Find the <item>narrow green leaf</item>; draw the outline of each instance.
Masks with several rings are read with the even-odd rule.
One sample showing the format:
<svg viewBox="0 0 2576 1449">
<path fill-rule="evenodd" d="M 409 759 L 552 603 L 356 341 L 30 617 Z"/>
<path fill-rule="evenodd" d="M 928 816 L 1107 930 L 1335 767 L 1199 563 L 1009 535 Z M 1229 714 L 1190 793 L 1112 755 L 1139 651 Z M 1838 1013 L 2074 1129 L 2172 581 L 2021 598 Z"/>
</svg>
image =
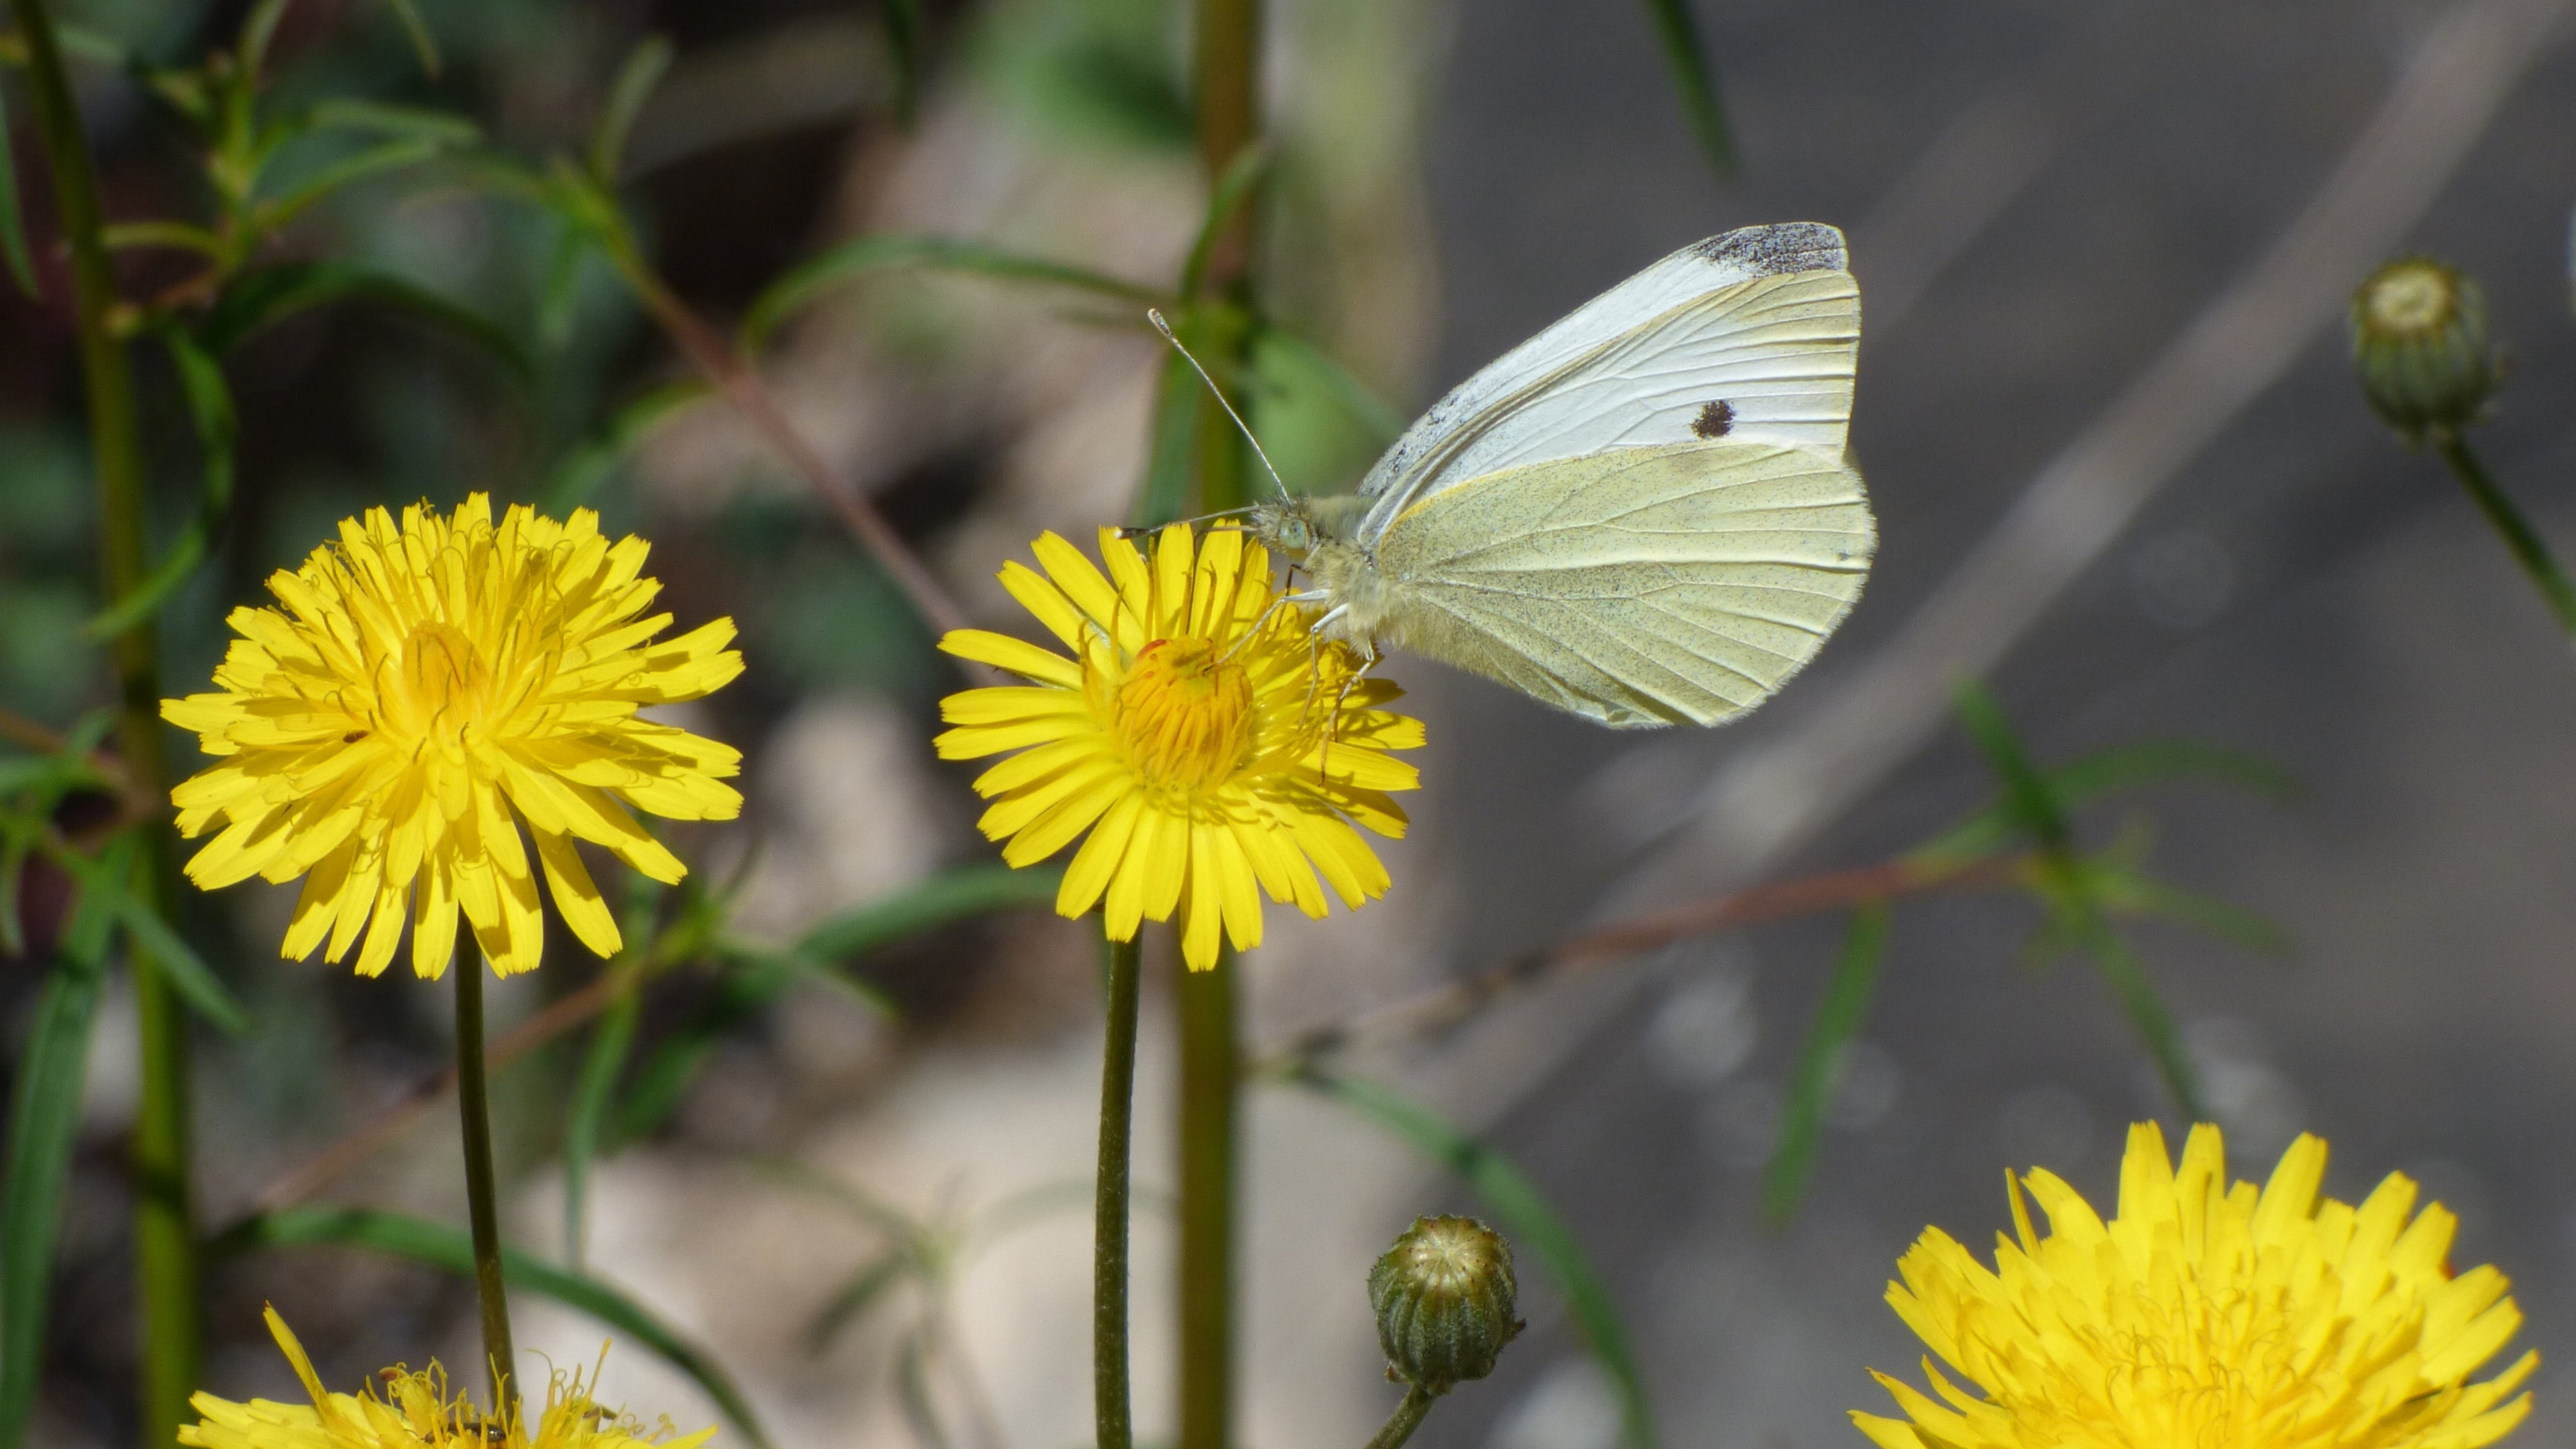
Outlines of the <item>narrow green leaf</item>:
<svg viewBox="0 0 2576 1449">
<path fill-rule="evenodd" d="M 846 960 L 942 925 L 995 912 L 1039 907 L 1053 903 L 1062 883 L 1061 867 L 1010 868 L 995 861 L 959 866 L 935 874 L 887 898 L 840 913 L 810 928 L 794 947 L 795 953 L 819 961 Z"/>
<path fill-rule="evenodd" d="M 1954 699 L 1964 727 L 1985 756 L 2003 788 L 2004 802 L 2018 828 L 2029 833 L 2044 852 L 2063 852 L 2069 848 L 2071 836 L 2063 810 L 2042 776 L 2036 771 L 1991 694 L 1975 681 L 1963 679 L 1955 686 Z"/>
<path fill-rule="evenodd" d="M 232 997 L 200 956 L 131 890 L 140 837 L 130 829 L 119 835 L 94 859 L 68 847 L 49 844 L 42 847 L 46 856 L 72 876 L 81 889 L 82 903 L 64 949 L 86 958 L 106 945 L 101 929 L 91 923 L 93 909 L 127 932 L 136 948 L 149 955 L 184 1001 L 208 1021 L 229 1034 L 241 1035 L 252 1025 L 248 1014 Z"/>
<path fill-rule="evenodd" d="M 685 406 L 713 395 L 705 382 L 692 379 L 666 384 L 628 402 L 615 413 L 600 434 L 572 449 L 554 468 L 537 492 L 549 516 L 566 517 L 572 509 L 587 505 L 600 487 L 614 474 L 636 443 L 657 424 Z"/>
<path fill-rule="evenodd" d="M 1526 1176 L 1507 1157 L 1428 1108 L 1384 1087 L 1307 1068 L 1284 1079 L 1346 1106 L 1452 1171 L 1470 1186 L 1500 1221 L 1513 1245 L 1537 1257 L 1564 1292 L 1591 1349 L 1621 1394 L 1624 1433 L 1632 1449 L 1652 1449 L 1655 1437 L 1650 1405 L 1616 1305 L 1573 1234 Z"/>
<path fill-rule="evenodd" d="M 1843 1053 L 1861 1029 L 1883 960 L 1891 911 L 1883 901 L 1862 906 L 1853 913 L 1837 961 L 1791 1077 L 1789 1094 L 1782 1104 L 1775 1146 L 1764 1173 L 1764 1210 L 1773 1227 L 1785 1227 L 1797 1214 L 1810 1182 L 1826 1116 L 1837 1084 Z"/>
<path fill-rule="evenodd" d="M 1393 443 L 1401 434 L 1406 424 L 1405 418 L 1337 361 L 1311 342 L 1287 329 L 1265 325 L 1256 332 L 1255 349 L 1269 352 L 1315 378 L 1349 415 L 1381 447 Z"/>
<path fill-rule="evenodd" d="M 243 76 L 245 89 L 254 89 L 265 64 L 267 50 L 291 0 L 258 0 L 245 17 L 237 39 L 235 54 Z"/>
<path fill-rule="evenodd" d="M 388 0 L 389 7 L 394 11 L 426 75 L 434 79 L 440 76 L 442 69 L 441 57 L 434 38 L 413 0 Z"/>
<path fill-rule="evenodd" d="M 833 1204 L 863 1223 L 883 1233 L 912 1252 L 928 1237 L 929 1226 L 877 1196 L 792 1157 L 761 1158 L 755 1165 L 766 1176 L 780 1184 Z"/>
<path fill-rule="evenodd" d="M 512 1248 L 503 1248 L 504 1276 L 511 1287 L 534 1292 L 594 1317 L 628 1339 L 665 1359 L 693 1379 L 748 1440 L 764 1449 L 771 1442 L 733 1379 L 706 1351 L 620 1291 L 594 1277 L 561 1269 Z M 465 1230 L 389 1211 L 336 1207 L 301 1207 L 253 1216 L 212 1246 L 221 1251 L 255 1247 L 336 1246 L 366 1250 L 470 1277 L 473 1270 L 471 1239 Z"/>
<path fill-rule="evenodd" d="M 101 242 L 111 250 L 150 249 L 182 250 L 219 258 L 225 249 L 221 239 L 206 228 L 174 221 L 146 221 L 111 224 L 101 228 Z"/>
<path fill-rule="evenodd" d="M 939 1416 L 928 1378 L 929 1328 L 925 1325 L 906 1335 L 897 1353 L 897 1384 L 900 1402 L 912 1432 L 923 1449 L 952 1449 L 951 1441 Z"/>
<path fill-rule="evenodd" d="M 922 48 L 924 20 L 920 0 L 883 0 L 883 18 L 887 34 L 888 50 L 894 68 L 896 117 L 901 127 L 909 131 L 916 123 L 923 61 Z"/>
<path fill-rule="evenodd" d="M 50 972 L 36 1004 L 32 1028 L 12 1091 L 5 1182 L 0 1182 L 0 1449 L 18 1449 L 24 1444 L 40 1380 L 56 1243 L 78 1126 L 87 1055 L 102 990 L 101 972 L 65 961 Z"/>
<path fill-rule="evenodd" d="M 2248 753 L 2186 741 L 2144 741 L 2105 749 L 2043 773 L 2050 794 L 2067 811 L 2117 792 L 2169 780 L 2198 779 L 2240 787 L 2267 799 L 2295 799 L 2301 789 L 2295 777 L 2270 761 Z M 1910 858 L 1926 861 L 1965 861 L 2003 849 L 2016 833 L 2011 810 L 2004 802 L 1977 813 L 1910 853 Z"/>
<path fill-rule="evenodd" d="M 121 882 L 129 878 L 138 845 L 137 837 L 128 832 L 111 842 L 96 863 L 71 851 L 40 846 L 72 879 L 78 894 L 61 937 L 60 950 L 68 960 L 93 971 L 104 967 L 123 893 Z"/>
<path fill-rule="evenodd" d="M 469 307 L 401 277 L 349 263 L 322 261 L 282 264 L 243 274 L 227 287 L 199 328 L 198 339 L 209 353 L 219 357 L 268 328 L 308 309 L 342 301 L 362 301 L 383 307 L 468 344 L 524 377 L 534 372 L 525 352 L 508 332 Z"/>
<path fill-rule="evenodd" d="M 613 188 L 617 183 L 628 139 L 640 110 L 670 66 L 675 52 L 670 40 L 660 34 L 646 36 L 629 53 L 611 87 L 596 124 L 588 151 L 588 172 L 599 186 Z"/>
<path fill-rule="evenodd" d="M 1198 429 L 1201 381 L 1186 360 L 1176 355 L 1167 359 L 1158 385 L 1149 458 L 1133 516 L 1138 527 L 1157 527 L 1180 517 L 1186 507 Z"/>
<path fill-rule="evenodd" d="M 1733 176 L 1738 162 L 1713 67 L 1708 63 L 1688 0 L 1646 0 L 1647 7 L 1693 135 L 1710 167 L 1721 177 Z"/>
<path fill-rule="evenodd" d="M 27 940 L 19 906 L 25 867 L 43 823 L 0 811 L 0 955 L 22 957 L 28 954 Z"/>
<path fill-rule="evenodd" d="M 839 1333 L 888 1289 L 897 1284 L 914 1265 L 910 1253 L 897 1247 L 863 1265 L 832 1297 L 809 1325 L 805 1336 L 808 1353 L 821 1354 Z"/>
<path fill-rule="evenodd" d="M 594 1027 L 567 1117 L 563 1150 L 565 1259 L 575 1272 L 586 1267 L 587 1186 L 618 1081 L 630 1052 L 640 1018 L 640 992 L 631 984 L 614 998 Z"/>
<path fill-rule="evenodd" d="M 284 228 L 307 210 L 343 188 L 380 175 L 418 165 L 437 157 L 447 144 L 439 140 L 412 137 L 393 140 L 346 157 L 316 171 L 284 193 L 260 202 L 249 223 L 256 232 L 265 233 Z"/>
<path fill-rule="evenodd" d="M 1031 257 L 972 242 L 926 236 L 888 235 L 859 238 L 839 245 L 795 267 L 771 283 L 749 306 L 740 325 L 740 342 L 746 354 L 758 352 L 784 320 L 833 290 L 869 273 L 907 265 L 1074 289 L 1132 304 L 1172 307 L 1175 300 L 1163 290 L 1079 267 Z"/>
<path fill-rule="evenodd" d="M 2195 1122 L 2214 1120 L 2173 1019 L 2143 967 L 2124 942 L 2096 912 L 2085 922 L 2081 946 L 2094 960 L 2145 1043 L 2167 1087 L 2183 1111 Z"/>
<path fill-rule="evenodd" d="M 1211 189 L 1211 199 L 1183 269 L 1178 294 L 1183 299 L 1199 298 L 1216 245 L 1267 174 L 1269 155 L 1257 139 L 1245 145 L 1227 165 Z"/>
<path fill-rule="evenodd" d="M 468 118 L 441 110 L 337 97 L 317 102 L 304 115 L 304 125 L 313 130 L 342 131 L 405 138 L 448 146 L 470 146 L 482 140 L 482 129 Z"/>
<path fill-rule="evenodd" d="M 2287 955 L 2291 945 L 2286 932 L 2266 918 L 2245 908 L 2097 861 L 2088 866 L 2090 892 L 2111 912 L 2155 917 L 2211 934 L 2263 955 Z"/>
<path fill-rule="evenodd" d="M 40 298 L 42 294 L 35 276 L 26 235 L 13 149 L 6 122 L 7 107 L 4 96 L 0 96 L 0 252 L 23 294 L 30 298 Z"/>
<path fill-rule="evenodd" d="M 171 595 L 186 584 L 229 524 L 234 490 L 237 419 L 231 392 L 220 363 L 183 330 L 173 327 L 163 333 L 191 413 L 201 457 L 201 493 L 197 515 L 134 592 L 83 625 L 86 636 L 98 640 L 112 639 L 154 617 Z"/>
</svg>

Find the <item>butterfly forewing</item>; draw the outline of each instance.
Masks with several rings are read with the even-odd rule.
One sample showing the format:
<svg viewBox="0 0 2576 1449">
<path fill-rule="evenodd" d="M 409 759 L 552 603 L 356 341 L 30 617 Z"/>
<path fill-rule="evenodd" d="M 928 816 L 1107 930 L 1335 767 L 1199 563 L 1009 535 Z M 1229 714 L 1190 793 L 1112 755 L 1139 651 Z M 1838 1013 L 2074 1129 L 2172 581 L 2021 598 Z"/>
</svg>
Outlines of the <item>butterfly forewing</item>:
<svg viewBox="0 0 2576 1449">
<path fill-rule="evenodd" d="M 1875 538 L 1861 480 L 1839 457 L 1750 440 L 1725 439 L 1640 447 L 1516 466 L 1473 478 L 1421 499 L 1389 525 L 1375 550 L 1378 572 L 1403 600 L 1402 645 L 1506 683 L 1560 707 L 1615 726 L 1715 723 L 1760 703 L 1812 658 L 1861 593 Z"/>
</svg>

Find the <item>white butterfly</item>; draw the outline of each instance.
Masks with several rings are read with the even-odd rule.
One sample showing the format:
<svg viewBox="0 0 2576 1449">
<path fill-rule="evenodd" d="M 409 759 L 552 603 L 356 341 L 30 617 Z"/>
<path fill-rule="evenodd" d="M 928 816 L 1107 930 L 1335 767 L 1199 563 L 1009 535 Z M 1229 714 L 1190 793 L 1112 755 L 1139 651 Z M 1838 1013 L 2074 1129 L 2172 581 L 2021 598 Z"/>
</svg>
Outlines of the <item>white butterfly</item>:
<svg viewBox="0 0 2576 1449">
<path fill-rule="evenodd" d="M 1542 701 L 1617 728 L 1720 723 L 1760 704 L 1812 658 L 1859 597 L 1875 545 L 1862 479 L 1844 460 L 1858 337 L 1859 299 L 1838 229 L 1794 222 L 1733 231 L 1676 252 L 1606 292 L 1483 369 L 1435 404 L 1378 460 L 1355 496 L 1284 499 L 1255 507 L 1249 525 L 1266 543 L 1303 563 L 1315 587 L 1295 595 L 1324 637 L 1395 645 L 1511 685 Z"/>
</svg>

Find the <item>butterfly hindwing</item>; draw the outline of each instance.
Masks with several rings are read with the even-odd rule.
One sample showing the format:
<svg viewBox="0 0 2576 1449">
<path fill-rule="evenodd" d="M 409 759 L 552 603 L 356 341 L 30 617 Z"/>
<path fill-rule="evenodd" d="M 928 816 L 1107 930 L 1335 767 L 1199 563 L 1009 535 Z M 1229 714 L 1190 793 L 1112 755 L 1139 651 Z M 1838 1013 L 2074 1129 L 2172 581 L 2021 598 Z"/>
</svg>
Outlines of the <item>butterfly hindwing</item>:
<svg viewBox="0 0 2576 1449">
<path fill-rule="evenodd" d="M 1759 704 L 1811 659 L 1859 596 L 1874 547 L 1874 531 L 1861 479 L 1837 457 L 1753 440 L 1718 439 L 1642 447 L 1516 466 L 1463 481 L 1419 501 L 1387 527 L 1375 550 L 1378 573 L 1403 602 L 1396 644 L 1507 683 L 1553 705 L 1617 727 L 1716 723 Z"/>
</svg>

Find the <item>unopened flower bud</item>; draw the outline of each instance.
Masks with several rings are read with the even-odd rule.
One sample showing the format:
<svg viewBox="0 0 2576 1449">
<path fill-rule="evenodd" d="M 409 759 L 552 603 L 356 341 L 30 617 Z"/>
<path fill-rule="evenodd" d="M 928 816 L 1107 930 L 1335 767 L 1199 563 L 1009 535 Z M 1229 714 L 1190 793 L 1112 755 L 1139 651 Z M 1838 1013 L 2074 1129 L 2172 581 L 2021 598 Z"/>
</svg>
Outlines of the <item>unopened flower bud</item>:
<svg viewBox="0 0 2576 1449">
<path fill-rule="evenodd" d="M 1501 1237 L 1474 1219 L 1454 1216 L 1418 1217 L 1371 1269 L 1368 1284 L 1382 1349 L 1389 1361 L 1389 1376 L 1435 1394 L 1490 1374 L 1504 1345 L 1524 1327 L 1516 1315 L 1516 1284 L 1509 1247 Z"/>
<path fill-rule="evenodd" d="M 2378 415 L 2411 445 L 2421 445 L 2431 433 L 2458 429 L 2478 420 L 2500 379 L 2497 361 L 2487 335 L 2484 299 L 2477 283 L 2463 273 L 2428 258 L 2408 258 L 2388 263 L 2370 276 L 2354 296 L 2350 312 L 2355 369 L 2366 398 Z"/>
</svg>

